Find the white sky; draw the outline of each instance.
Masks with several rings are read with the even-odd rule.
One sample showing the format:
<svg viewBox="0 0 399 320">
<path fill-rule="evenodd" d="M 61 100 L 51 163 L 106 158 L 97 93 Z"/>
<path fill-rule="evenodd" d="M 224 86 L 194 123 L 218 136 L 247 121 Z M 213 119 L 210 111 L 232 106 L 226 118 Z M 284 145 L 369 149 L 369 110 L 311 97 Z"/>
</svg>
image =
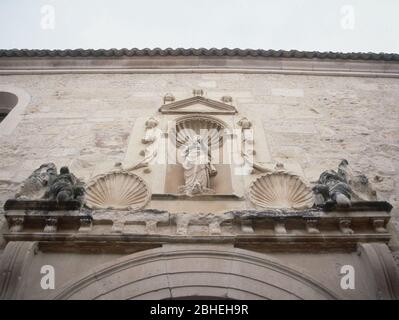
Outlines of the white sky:
<svg viewBox="0 0 399 320">
<path fill-rule="evenodd" d="M 0 0 L 0 48 L 56 49 L 93 48 L 195 47 L 285 49 L 353 52 L 399 52 L 399 0 L 194 0 Z"/>
</svg>

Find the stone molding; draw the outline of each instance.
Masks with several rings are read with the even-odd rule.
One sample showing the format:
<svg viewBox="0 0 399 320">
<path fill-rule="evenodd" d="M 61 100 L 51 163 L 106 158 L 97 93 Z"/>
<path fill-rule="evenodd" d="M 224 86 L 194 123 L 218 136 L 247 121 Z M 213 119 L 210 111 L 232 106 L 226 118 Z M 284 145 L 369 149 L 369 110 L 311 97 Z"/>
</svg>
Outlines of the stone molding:
<svg viewBox="0 0 399 320">
<path fill-rule="evenodd" d="M 164 105 L 159 108 L 159 112 L 163 114 L 183 114 L 198 113 L 198 111 L 193 111 L 189 110 L 190 105 L 199 104 L 209 108 L 208 110 L 201 111 L 201 114 L 236 114 L 237 112 L 236 108 L 229 104 L 200 96 L 195 96 L 190 98 L 189 98 L 172 102 Z"/>
<path fill-rule="evenodd" d="M 298 212 L 258 211 L 254 210 L 232 211 L 221 213 L 171 213 L 164 211 L 147 209 L 134 212 L 115 210 L 101 210 L 76 212 L 26 212 L 17 210 L 5 212 L 9 228 L 4 234 L 6 241 L 38 241 L 56 246 L 60 241 L 73 247 L 75 243 L 91 243 L 95 246 L 100 246 L 105 241 L 109 243 L 122 243 L 127 246 L 139 243 L 148 243 L 161 244 L 165 242 L 190 243 L 194 242 L 233 243 L 244 246 L 258 243 L 276 250 L 314 250 L 322 248 L 337 248 L 353 250 L 359 241 L 388 243 L 390 235 L 386 229 L 390 216 L 385 212 L 354 212 L 350 213 L 332 212 L 326 213 L 314 209 Z"/>
<path fill-rule="evenodd" d="M 170 54 L 166 51 L 157 54 L 151 50 L 143 51 L 133 49 L 132 51 L 105 50 L 93 51 L 88 50 L 42 51 L 0 51 L 0 74 L 32 74 L 113 73 L 191 73 L 195 72 L 202 73 L 212 72 L 221 73 L 255 73 L 320 75 L 343 76 L 389 77 L 399 78 L 399 67 L 397 55 L 381 54 L 348 54 L 326 53 L 284 52 L 268 53 L 262 51 L 250 50 L 243 54 L 236 54 L 228 51 L 218 54 L 218 50 L 212 52 L 212 48 L 204 54 L 182 49 L 175 54 Z"/>
<path fill-rule="evenodd" d="M 0 136 L 8 136 L 12 134 L 15 129 L 22 119 L 26 108 L 31 101 L 31 97 L 29 93 L 25 90 L 21 88 L 16 87 L 9 85 L 0 85 L 0 91 L 11 93 L 17 96 L 18 100 L 17 104 L 11 110 L 7 115 L 4 120 L 0 122 Z"/>
<path fill-rule="evenodd" d="M 274 299 L 283 297 L 294 299 L 339 299 L 337 295 L 309 276 L 303 271 L 282 263 L 275 259 L 268 256 L 227 246 L 198 246 L 167 246 L 129 255 L 91 270 L 84 275 L 71 281 L 52 296 L 53 299 L 160 299 L 175 298 L 185 296 L 216 296 L 235 299 Z"/>
<path fill-rule="evenodd" d="M 374 279 L 376 286 L 376 299 L 381 299 L 385 300 L 390 299 L 395 300 L 399 300 L 399 272 L 391 252 L 386 244 L 376 243 L 361 243 L 358 250 L 360 257 L 365 260 L 365 264 Z"/>
<path fill-rule="evenodd" d="M 9 242 L 5 248 L 0 260 L 0 300 L 20 299 L 23 293 L 24 283 L 29 266 L 33 257 L 37 251 L 37 242 L 23 242 Z"/>
</svg>

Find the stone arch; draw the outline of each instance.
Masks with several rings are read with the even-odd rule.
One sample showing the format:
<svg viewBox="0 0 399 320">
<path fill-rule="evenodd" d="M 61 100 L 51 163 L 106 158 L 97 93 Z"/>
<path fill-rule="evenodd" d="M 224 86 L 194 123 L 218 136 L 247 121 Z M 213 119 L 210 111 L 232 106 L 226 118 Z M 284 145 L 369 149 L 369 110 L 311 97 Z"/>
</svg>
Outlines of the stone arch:
<svg viewBox="0 0 399 320">
<path fill-rule="evenodd" d="M 18 98 L 15 94 L 5 91 L 0 91 L 0 121 L 2 121 L 12 109 L 16 106 L 18 102 Z"/>
<path fill-rule="evenodd" d="M 22 118 L 22 115 L 26 107 L 30 101 L 30 96 L 25 90 L 11 86 L 5 85 L 0 85 L 0 94 L 1 92 L 6 105 L 2 107 L 0 102 L 0 109 L 3 109 L 7 111 L 4 119 L 0 123 L 0 135 L 7 135 L 11 134 Z"/>
<path fill-rule="evenodd" d="M 338 298 L 332 292 L 305 274 L 265 255 L 228 246 L 186 245 L 167 245 L 163 247 L 132 254 L 101 266 L 91 271 L 61 288 L 52 298 L 57 299 L 181 299 L 185 297 L 218 297 L 222 299 L 334 299 Z"/>
</svg>

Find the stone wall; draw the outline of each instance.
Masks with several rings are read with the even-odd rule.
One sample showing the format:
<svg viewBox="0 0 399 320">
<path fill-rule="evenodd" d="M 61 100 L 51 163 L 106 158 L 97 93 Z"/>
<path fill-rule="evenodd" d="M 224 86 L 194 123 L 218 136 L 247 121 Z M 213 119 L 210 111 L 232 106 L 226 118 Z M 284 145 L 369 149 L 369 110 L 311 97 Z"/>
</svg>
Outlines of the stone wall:
<svg viewBox="0 0 399 320">
<path fill-rule="evenodd" d="M 69 165 L 72 161 L 100 159 L 117 162 L 122 161 L 127 147 L 131 130 L 137 118 L 155 114 L 160 106 L 165 92 L 173 93 L 177 99 L 190 97 L 193 88 L 203 88 L 206 96 L 218 100 L 224 95 L 230 95 L 239 112 L 250 119 L 262 118 L 272 160 L 290 164 L 303 174 L 308 181 L 314 181 L 323 170 L 335 169 L 340 159 L 346 158 L 353 168 L 366 174 L 378 193 L 379 198 L 389 201 L 394 207 L 399 207 L 399 114 L 396 109 L 399 93 L 399 80 L 394 78 L 378 78 L 298 75 L 215 73 L 171 74 L 96 74 L 24 75 L 0 76 L 0 86 L 13 86 L 24 90 L 32 97 L 19 123 L 10 135 L 0 134 L 0 204 L 13 195 L 18 184 L 42 163 L 53 162 L 58 166 Z"/>
</svg>

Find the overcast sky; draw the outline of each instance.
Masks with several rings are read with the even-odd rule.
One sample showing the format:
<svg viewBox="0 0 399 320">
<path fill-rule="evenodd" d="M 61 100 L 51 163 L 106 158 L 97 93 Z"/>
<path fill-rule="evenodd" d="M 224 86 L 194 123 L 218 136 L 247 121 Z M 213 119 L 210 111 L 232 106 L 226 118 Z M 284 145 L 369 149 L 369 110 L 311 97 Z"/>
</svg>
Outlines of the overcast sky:
<svg viewBox="0 0 399 320">
<path fill-rule="evenodd" d="M 56 49 L 93 48 L 195 47 L 285 49 L 350 52 L 354 51 L 369 52 L 399 52 L 399 0 L 193 0 L 7 0 L 0 0 L 0 48 Z"/>
</svg>

